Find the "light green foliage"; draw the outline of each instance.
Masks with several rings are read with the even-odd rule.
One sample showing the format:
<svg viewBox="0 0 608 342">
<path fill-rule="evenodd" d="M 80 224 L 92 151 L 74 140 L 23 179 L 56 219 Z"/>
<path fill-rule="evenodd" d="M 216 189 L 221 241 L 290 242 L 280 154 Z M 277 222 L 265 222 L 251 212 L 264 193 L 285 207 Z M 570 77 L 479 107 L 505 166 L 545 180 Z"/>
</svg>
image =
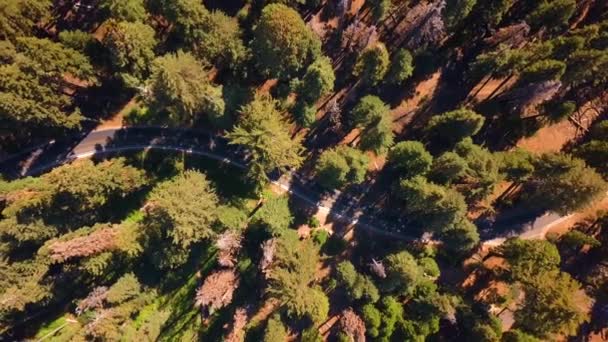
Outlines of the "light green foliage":
<svg viewBox="0 0 608 342">
<path fill-rule="evenodd" d="M 433 161 L 432 155 L 426 150 L 423 144 L 417 141 L 403 141 L 394 145 L 389 152 L 388 157 L 388 162 L 392 164 L 401 171 L 402 177 L 409 178 L 416 176 L 425 174 L 429 171 Z"/>
<path fill-rule="evenodd" d="M 257 65 L 261 72 L 275 78 L 288 79 L 297 74 L 306 67 L 320 55 L 321 45 L 319 38 L 309 29 L 296 11 L 284 5 L 278 4 L 270 4 L 265 7 L 254 31 L 254 37 L 252 43 L 252 51 Z"/>
<path fill-rule="evenodd" d="M 274 236 L 280 236 L 289 229 L 293 221 L 293 217 L 291 214 L 289 207 L 289 198 L 286 196 L 278 196 L 265 201 L 261 208 L 256 212 L 253 218 L 254 221 L 264 226 L 267 232 Z"/>
<path fill-rule="evenodd" d="M 390 84 L 399 85 L 401 84 L 411 76 L 412 76 L 414 69 L 413 62 L 413 58 L 411 54 L 408 50 L 404 49 L 399 49 L 395 54 L 392 59 L 390 67 L 387 76 L 386 82 Z"/>
<path fill-rule="evenodd" d="M 213 118 L 222 116 L 225 109 L 221 86 L 217 87 L 210 83 L 202 64 L 195 59 L 191 54 L 178 51 L 177 54 L 168 54 L 158 58 L 154 62 L 152 75 L 148 83 L 150 95 L 146 98 L 151 110 L 167 114 L 169 123 L 182 124 L 192 125 L 199 115 L 204 113 Z"/>
<path fill-rule="evenodd" d="M 306 329 L 302 331 L 300 339 L 300 342 L 323 342 L 324 340 L 317 327 L 313 326 L 311 327 Z"/>
<path fill-rule="evenodd" d="M 219 11 L 214 11 L 205 17 L 204 21 L 200 23 L 200 30 L 197 34 L 196 40 L 192 42 L 192 48 L 195 55 L 201 59 L 217 65 L 225 65 L 233 69 L 241 66 L 247 58 L 248 52 L 242 40 L 242 31 L 236 19 L 228 16 Z"/>
<path fill-rule="evenodd" d="M 384 44 L 378 43 L 372 47 L 368 48 L 359 55 L 353 71 L 354 76 L 360 78 L 364 85 L 372 87 L 376 85 L 382 81 L 389 68 L 390 58 L 387 50 Z"/>
<path fill-rule="evenodd" d="M 283 120 L 272 99 L 260 97 L 256 97 L 253 101 L 241 108 L 241 119 L 233 131 L 227 134 L 230 144 L 236 144 L 245 146 L 251 154 L 250 171 L 250 176 L 258 184 L 264 184 L 267 180 L 267 173 L 276 169 L 284 171 L 290 168 L 297 168 L 302 162 L 301 153 L 303 149 L 301 143 L 301 138 L 292 138 L 287 123 Z"/>
<path fill-rule="evenodd" d="M 369 162 L 369 158 L 362 152 L 346 146 L 340 146 L 335 148 L 324 151 L 319 158 L 316 167 L 316 171 L 318 180 L 321 185 L 329 189 L 333 189 L 340 188 L 350 183 L 358 184 L 363 181 L 367 170 L 367 166 Z"/>
<path fill-rule="evenodd" d="M 532 175 L 535 169 L 533 164 L 534 156 L 525 150 L 519 148 L 512 151 L 497 153 L 497 157 L 500 163 L 500 172 L 506 175 L 506 180 L 513 182 L 522 182 Z"/>
<path fill-rule="evenodd" d="M 380 332 L 379 331 L 382 321 L 382 315 L 380 311 L 372 304 L 368 303 L 363 306 L 361 312 L 361 316 L 366 326 L 366 332 L 370 337 L 374 338 L 378 336 Z"/>
<path fill-rule="evenodd" d="M 602 244 L 597 239 L 580 231 L 576 230 L 571 230 L 566 233 L 560 237 L 560 243 L 563 244 L 569 248 L 574 249 L 579 249 L 585 246 L 594 247 L 598 247 Z"/>
<path fill-rule="evenodd" d="M 524 332 L 518 329 L 512 329 L 502 334 L 503 335 L 501 341 L 502 342 L 540 342 L 540 340 L 535 337 Z"/>
<path fill-rule="evenodd" d="M 380 328 L 380 337 L 382 341 L 390 341 L 390 338 L 393 334 L 397 326 L 403 323 L 404 318 L 403 317 L 404 314 L 402 305 L 392 296 L 386 296 L 388 297 L 383 297 L 380 303 L 380 310 L 382 314 L 382 324 Z"/>
<path fill-rule="evenodd" d="M 100 9 L 107 11 L 110 17 L 119 21 L 126 21 L 131 22 L 142 21 L 142 22 L 146 19 L 147 15 L 143 0 L 103 0 L 100 5 Z"/>
<path fill-rule="evenodd" d="M 28 36 L 33 35 L 34 27 L 39 21 L 47 19 L 50 15 L 52 2 L 49 0 L 5 0 L 0 6 L 0 39 L 13 40 L 17 37 L 24 36 Z"/>
<path fill-rule="evenodd" d="M 312 104 L 324 96 L 332 92 L 334 87 L 335 77 L 331 60 L 325 56 L 321 56 L 314 61 L 313 63 L 309 65 L 297 90 L 299 98 L 300 98 L 307 103 Z"/>
<path fill-rule="evenodd" d="M 373 303 L 379 300 L 380 296 L 378 290 L 370 278 L 357 272 L 353 264 L 348 261 L 344 261 L 336 266 L 337 279 L 340 285 L 344 287 L 351 300 L 357 300 L 362 299 L 367 302 Z"/>
<path fill-rule="evenodd" d="M 431 139 L 445 146 L 451 147 L 463 139 L 477 134 L 484 124 L 485 118 L 482 116 L 468 109 L 460 109 L 448 112 L 432 117 L 426 126 L 426 130 L 429 134 Z"/>
<path fill-rule="evenodd" d="M 510 238 L 500 248 L 501 252 L 509 262 L 511 275 L 513 279 L 524 282 L 530 282 L 534 280 L 539 273 L 547 272 L 558 268 L 560 261 L 560 255 L 554 244 L 544 240 L 525 240 L 517 238 Z"/>
<path fill-rule="evenodd" d="M 154 49 L 157 43 L 155 37 L 155 33 L 153 28 L 141 22 L 125 22 L 109 21 L 106 34 L 103 39 L 103 45 L 108 49 L 115 71 L 119 73 L 126 84 L 134 87 L 142 83 L 149 76 L 154 56 Z"/>
<path fill-rule="evenodd" d="M 59 39 L 62 44 L 67 47 L 83 53 L 86 53 L 88 49 L 94 42 L 94 38 L 90 33 L 78 30 L 74 30 L 72 31 L 61 31 L 59 34 Z"/>
<path fill-rule="evenodd" d="M 532 188 L 527 202 L 536 207 L 540 206 L 544 209 L 553 210 L 563 214 L 586 207 L 604 195 L 608 186 L 602 178 L 594 169 L 587 167 L 583 161 L 566 154 L 553 153 L 543 155 L 535 160 L 535 172 L 528 183 Z"/>
<path fill-rule="evenodd" d="M 440 273 L 440 271 L 439 267 L 433 258 L 428 257 L 424 257 L 419 259 L 418 262 L 419 265 L 426 277 L 435 278 L 439 277 Z"/>
<path fill-rule="evenodd" d="M 477 0 L 455 0 L 453 1 L 446 1 L 446 5 L 442 13 L 443 19 L 445 25 L 448 30 L 454 30 L 469 14 L 477 2 Z"/>
<path fill-rule="evenodd" d="M 147 214 L 149 219 L 153 219 L 162 225 L 166 234 L 171 238 L 173 243 L 186 248 L 193 243 L 209 238 L 214 235 L 211 226 L 215 219 L 218 200 L 214 190 L 204 174 L 194 171 L 187 171 L 170 180 L 162 183 L 155 188 L 148 201 L 151 208 Z"/>
<path fill-rule="evenodd" d="M 244 229 L 247 225 L 248 218 L 247 213 L 244 209 L 233 206 L 224 205 L 220 205 L 217 209 L 217 213 L 218 221 L 221 226 L 226 229 L 238 231 Z"/>
<path fill-rule="evenodd" d="M 319 254 L 318 248 L 311 239 L 299 241 L 296 232 L 289 232 L 280 237 L 277 242 L 277 249 L 275 253 L 275 260 L 269 274 L 269 279 L 267 291 L 269 295 L 279 299 L 286 308 L 289 315 L 300 318 L 306 316 L 318 325 L 326 319 L 329 309 L 329 301 L 326 295 L 317 286 L 313 285 Z"/>
<path fill-rule="evenodd" d="M 139 295 L 142 291 L 141 286 L 138 280 L 132 273 L 128 273 L 122 277 L 108 289 L 106 296 L 106 301 L 111 304 L 117 305 L 122 303 Z"/>
<path fill-rule="evenodd" d="M 383 153 L 393 144 L 394 136 L 392 129 L 392 118 L 390 114 L 389 108 L 378 96 L 368 95 L 361 99 L 357 105 L 353 109 L 352 114 L 355 124 L 362 129 L 360 147 L 366 150 L 372 150 L 378 153 Z"/>
<path fill-rule="evenodd" d="M 556 270 L 548 272 L 536 273 L 530 280 L 530 283 L 524 287 L 525 299 L 520 309 L 515 312 L 515 323 L 524 331 L 528 332 L 537 337 L 545 339 L 555 334 L 567 336 L 572 336 L 576 334 L 580 325 L 589 319 L 588 314 L 584 312 L 574 295 L 580 291 L 581 285 L 566 273 Z"/>
<path fill-rule="evenodd" d="M 0 70 L 0 117 L 3 122 L 7 122 L 5 128 L 30 131 L 34 128 L 78 128 L 82 117 L 74 102 L 73 98 L 62 93 L 65 85 L 63 78 L 65 74 L 69 74 L 84 81 L 94 82 L 95 78 L 93 69 L 87 58 L 79 52 L 47 39 L 29 38 L 17 38 L 14 45 L 7 41 L 0 41 L 0 58 L 3 64 Z"/>
<path fill-rule="evenodd" d="M 574 13 L 576 9 L 576 0 L 556 0 L 550 1 L 544 0 L 546 1 L 539 1 L 540 3 L 536 9 L 529 15 L 527 22 L 537 29 L 543 26 L 552 31 L 557 31 L 568 25 L 568 20 Z"/>
<path fill-rule="evenodd" d="M 263 342 L 284 342 L 287 338 L 287 330 L 282 322 L 279 314 L 275 314 L 271 316 L 267 323 L 264 333 Z"/>
<path fill-rule="evenodd" d="M 403 252 L 394 253 L 387 256 L 384 261 L 384 264 L 386 268 L 387 277 L 384 281 L 384 290 L 397 295 L 402 295 L 406 296 L 412 294 L 416 287 L 421 281 L 423 277 L 423 270 L 421 270 L 415 258 L 408 251 L 401 251 Z"/>
<path fill-rule="evenodd" d="M 428 176 L 430 180 L 434 181 L 440 184 L 449 184 L 465 175 L 468 167 L 466 160 L 465 160 L 457 154 L 453 152 L 446 152 L 434 160 Z"/>
</svg>

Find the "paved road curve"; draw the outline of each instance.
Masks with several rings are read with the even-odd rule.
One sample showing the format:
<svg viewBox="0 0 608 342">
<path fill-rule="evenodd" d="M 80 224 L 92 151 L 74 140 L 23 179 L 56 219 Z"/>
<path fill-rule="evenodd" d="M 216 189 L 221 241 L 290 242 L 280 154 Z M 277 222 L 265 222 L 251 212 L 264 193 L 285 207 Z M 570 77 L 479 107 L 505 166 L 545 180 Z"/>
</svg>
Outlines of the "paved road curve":
<svg viewBox="0 0 608 342">
<path fill-rule="evenodd" d="M 61 141 L 53 141 L 34 150 L 30 150 L 22 157 L 1 163 L 0 172 L 13 177 L 40 174 L 54 167 L 77 159 L 88 158 L 96 155 L 119 154 L 128 151 L 151 149 L 180 152 L 203 156 L 241 168 L 246 168 L 248 156 L 243 150 L 227 144 L 226 140 L 207 131 L 157 127 L 133 127 L 125 128 L 120 127 L 94 131 L 85 136 L 77 136 Z M 393 238 L 409 241 L 418 239 L 404 234 L 397 228 L 378 218 L 363 217 L 357 203 L 341 197 L 320 195 L 316 183 L 302 178 L 294 173 L 271 178 L 273 183 L 323 212 L 340 221 L 352 224 L 372 232 Z M 570 217 L 547 213 L 526 226 L 520 236 L 527 239 L 543 238 L 549 228 Z M 499 245 L 505 238 L 495 238 L 484 242 L 489 245 Z"/>
</svg>

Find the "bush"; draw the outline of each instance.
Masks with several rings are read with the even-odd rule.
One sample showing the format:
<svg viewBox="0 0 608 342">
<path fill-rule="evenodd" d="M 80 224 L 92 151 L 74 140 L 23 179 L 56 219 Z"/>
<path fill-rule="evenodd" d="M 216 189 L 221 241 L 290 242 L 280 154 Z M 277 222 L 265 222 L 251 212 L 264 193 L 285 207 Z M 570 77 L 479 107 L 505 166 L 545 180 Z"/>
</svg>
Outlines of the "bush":
<svg viewBox="0 0 608 342">
<path fill-rule="evenodd" d="M 327 243 L 329 237 L 329 233 L 326 230 L 320 229 L 313 231 L 312 237 L 314 242 L 318 245 L 322 247 Z"/>
<path fill-rule="evenodd" d="M 320 222 L 317 217 L 313 216 L 309 218 L 308 225 L 312 228 L 316 228 L 320 227 Z"/>
</svg>

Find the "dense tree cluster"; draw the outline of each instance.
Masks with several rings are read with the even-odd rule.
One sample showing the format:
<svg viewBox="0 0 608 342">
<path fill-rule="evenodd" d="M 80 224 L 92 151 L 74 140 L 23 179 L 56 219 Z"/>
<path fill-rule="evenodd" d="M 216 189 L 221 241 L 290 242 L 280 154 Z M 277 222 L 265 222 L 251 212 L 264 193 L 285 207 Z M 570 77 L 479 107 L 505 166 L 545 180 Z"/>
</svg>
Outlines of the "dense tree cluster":
<svg viewBox="0 0 608 342">
<path fill-rule="evenodd" d="M 526 341 L 583 339 L 607 326 L 600 314 L 606 307 L 608 221 L 602 213 L 558 235 L 532 223 L 532 232 L 516 231 L 528 221 L 547 213 L 546 220 L 593 208 L 608 191 L 608 123 L 605 119 L 608 83 L 608 9 L 602 1 L 549 0 L 535 1 L 495 0 L 361 1 L 277 0 L 259 1 L 173 0 L 108 0 L 92 1 L 6 0 L 0 6 L 0 169 L 8 180 L 0 179 L 0 340 L 115 341 L 349 341 Z M 89 139 L 96 141 L 90 159 L 79 150 L 89 148 Z M 115 130 L 105 128 L 118 124 L 148 126 Z M 514 325 L 503 323 L 505 311 L 513 311 Z"/>
</svg>

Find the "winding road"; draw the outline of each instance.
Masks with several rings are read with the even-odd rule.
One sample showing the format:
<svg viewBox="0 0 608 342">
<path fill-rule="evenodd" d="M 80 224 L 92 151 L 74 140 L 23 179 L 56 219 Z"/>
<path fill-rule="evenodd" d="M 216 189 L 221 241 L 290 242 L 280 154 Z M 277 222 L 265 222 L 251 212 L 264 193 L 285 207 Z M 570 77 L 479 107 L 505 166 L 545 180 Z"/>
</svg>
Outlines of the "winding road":
<svg viewBox="0 0 608 342">
<path fill-rule="evenodd" d="M 231 145 L 223 138 L 206 131 L 178 128 L 152 127 L 117 127 L 93 131 L 86 135 L 68 137 L 61 141 L 51 141 L 0 162 L 0 172 L 10 178 L 40 174 L 59 165 L 79 159 L 111 154 L 120 154 L 128 151 L 149 150 L 159 150 L 188 153 L 188 154 L 204 156 L 232 166 L 244 169 L 247 163 L 248 156 L 243 150 Z M 399 228 L 377 217 L 365 215 L 357 202 L 345 196 L 334 196 L 321 195 L 321 190 L 313 180 L 306 179 L 293 172 L 282 175 L 271 175 L 271 182 L 303 201 L 335 219 L 376 234 L 407 241 L 417 241 L 421 239 L 403 234 Z M 555 214 L 545 214 L 525 226 L 519 236 L 527 239 L 543 238 L 551 227 L 569 218 Z M 484 241 L 484 244 L 489 246 L 498 245 L 504 241 L 505 236 Z"/>
</svg>

